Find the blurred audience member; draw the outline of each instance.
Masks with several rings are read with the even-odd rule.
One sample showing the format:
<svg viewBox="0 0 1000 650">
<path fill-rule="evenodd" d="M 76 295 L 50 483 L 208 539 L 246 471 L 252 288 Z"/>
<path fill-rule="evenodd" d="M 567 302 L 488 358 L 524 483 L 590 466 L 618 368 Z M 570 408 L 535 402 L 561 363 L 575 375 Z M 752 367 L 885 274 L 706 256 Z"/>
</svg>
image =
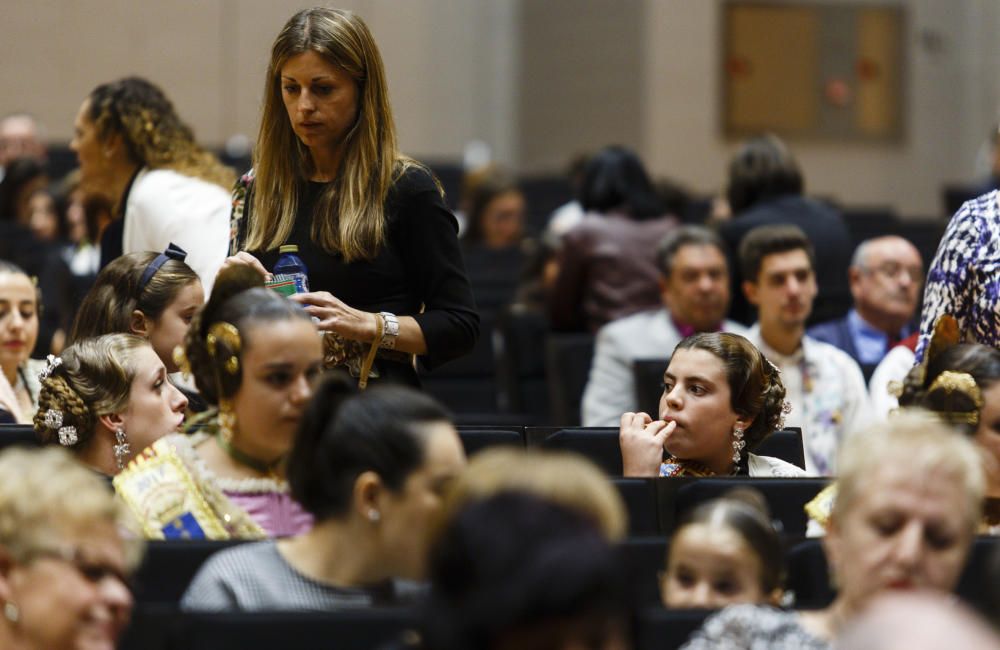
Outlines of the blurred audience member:
<svg viewBox="0 0 1000 650">
<path fill-rule="evenodd" d="M 706 331 L 727 331 L 744 334 L 746 330 L 742 325 L 724 319 L 730 298 L 729 281 L 724 245 L 714 232 L 698 226 L 682 226 L 667 235 L 660 244 L 657 259 L 661 273 L 660 284 L 662 307 L 641 312 L 610 322 L 598 331 L 593 362 L 582 400 L 582 421 L 584 426 L 616 426 L 623 412 L 638 410 L 632 365 L 638 359 L 668 358 L 680 340 L 694 333 Z"/>
<path fill-rule="evenodd" d="M 7 166 L 14 160 L 20 158 L 30 158 L 43 163 L 46 159 L 46 149 L 41 137 L 40 128 L 33 116 L 26 113 L 12 113 L 0 119 L 0 183 L 5 176 Z"/>
<path fill-rule="evenodd" d="M 782 540 L 771 521 L 766 501 L 757 491 L 744 489 L 732 491 L 720 498 L 700 504 L 681 518 L 670 541 L 665 570 L 660 580 L 661 599 L 665 607 L 681 609 L 690 608 L 718 609 L 733 604 L 743 603 L 781 605 L 786 570 Z"/>
<path fill-rule="evenodd" d="M 570 160 L 567 170 L 567 178 L 574 194 L 574 198 L 556 209 L 550 216 L 546 226 L 544 238 L 556 242 L 566 233 L 582 221 L 585 213 L 579 198 L 587 166 L 590 160 L 590 154 L 581 153 L 576 155 Z"/>
<path fill-rule="evenodd" d="M 811 475 L 834 475 L 836 450 L 847 435 L 867 423 L 871 415 L 866 383 L 858 365 L 848 354 L 829 344 L 815 340 L 806 335 L 805 326 L 817 297 L 816 262 L 813 246 L 800 228 L 788 225 L 760 226 L 743 238 L 739 252 L 743 279 L 743 291 L 749 302 L 757 307 L 759 319 L 747 336 L 781 372 L 791 412 L 785 420 L 785 425 L 801 427 L 805 449 L 806 469 Z"/>
<path fill-rule="evenodd" d="M 914 334 L 890 349 L 882 360 L 875 368 L 869 381 L 869 394 L 873 419 L 884 419 L 897 409 L 899 405 L 898 398 L 892 387 L 895 383 L 900 383 L 915 364 L 915 355 L 914 351 L 917 341 L 916 332 Z"/>
<path fill-rule="evenodd" d="M 950 221 L 928 272 L 921 317 L 920 338 L 916 353 L 917 361 L 922 359 L 939 317 L 948 314 L 956 318 L 964 342 L 977 342 L 996 347 L 1000 346 L 1000 232 L 1000 191 L 994 191 L 965 203 Z"/>
<path fill-rule="evenodd" d="M 33 158 L 19 158 L 11 161 L 6 165 L 3 181 L 0 181 L 0 219 L 16 222 L 25 228 L 29 227 L 31 209 L 29 204 L 32 196 L 36 191 L 45 189 L 49 183 L 49 178 L 47 169 L 43 163 Z"/>
<path fill-rule="evenodd" d="M 233 172 L 195 142 L 191 128 L 182 121 L 161 89 L 145 79 L 129 77 L 97 86 L 83 102 L 74 123 L 75 134 L 70 146 L 77 153 L 85 191 L 105 195 L 115 206 L 116 220 L 103 234 L 101 242 L 101 267 L 124 253 L 164 250 L 172 241 L 189 252 L 189 263 L 199 275 L 206 290 L 210 290 L 216 274 L 228 252 L 230 193 L 235 177 Z"/>
<path fill-rule="evenodd" d="M 524 197 L 514 177 L 499 169 L 490 168 L 479 173 L 477 181 L 469 184 L 463 202 L 466 207 L 467 226 L 464 233 L 463 250 L 467 273 L 478 309 L 493 311 L 503 308 L 512 302 L 524 261 L 524 231 L 526 210 Z"/>
<path fill-rule="evenodd" d="M 177 431 L 183 422 L 187 399 L 167 381 L 165 368 L 146 340 L 129 334 L 110 334 L 77 342 L 69 347 L 58 357 L 51 356 L 40 376 L 41 388 L 38 410 L 34 417 L 34 426 L 41 440 L 48 444 L 58 444 L 70 449 L 83 464 L 106 477 L 114 476 L 147 447 L 168 434 Z"/>
<path fill-rule="evenodd" d="M 846 316 L 811 327 L 807 332 L 812 338 L 831 344 L 848 353 L 869 375 L 890 349 L 914 332 L 913 322 L 924 278 L 922 258 L 914 245 L 901 237 L 890 235 L 864 241 L 856 248 L 848 272 L 853 306 Z"/>
<path fill-rule="evenodd" d="M 629 630 L 632 607 L 628 597 L 618 554 L 590 519 L 578 511 L 558 505 L 530 493 L 505 492 L 466 504 L 446 525 L 432 549 L 430 561 L 431 597 L 426 608 L 424 646 L 434 650 L 462 650 L 473 648 L 500 650 L 531 650 L 585 648 L 599 650 L 622 650 L 631 647 Z"/>
<path fill-rule="evenodd" d="M 882 595 L 875 599 L 871 605 L 846 628 L 833 645 L 834 650 L 938 650 L 942 648 L 960 648 L 964 650 L 1000 650 L 1000 640 L 995 632 L 970 609 L 944 594 L 930 592 L 914 593 L 901 592 Z"/>
<path fill-rule="evenodd" d="M 530 493 L 585 515 L 592 520 L 610 541 L 621 541 L 627 534 L 628 517 L 621 497 L 602 470 L 579 454 L 564 452 L 498 446 L 483 450 L 474 455 L 467 467 L 450 490 L 444 514 L 445 521 L 467 503 L 505 491 L 513 490 Z"/>
<path fill-rule="evenodd" d="M 185 358 L 198 389 L 208 403 L 217 406 L 189 425 L 194 435 L 172 435 L 157 441 L 115 478 L 115 487 L 133 510 L 145 536 L 155 539 L 259 539 L 299 534 L 311 528 L 312 518 L 290 495 L 285 476 L 286 458 L 323 363 L 323 354 L 317 329 L 303 309 L 271 290 L 263 288 L 263 278 L 255 269 L 241 265 L 222 270 L 207 304 L 195 316 L 186 335 Z M 162 485 L 171 485 L 171 499 L 163 498 Z"/>
<path fill-rule="evenodd" d="M 67 240 L 68 234 L 67 224 L 57 209 L 56 197 L 52 190 L 47 187 L 34 190 L 28 199 L 27 214 L 27 225 L 37 240 L 57 244 L 62 244 Z"/>
<path fill-rule="evenodd" d="M 444 493 L 466 463 L 462 445 L 446 411 L 430 397 L 405 387 L 379 386 L 361 394 L 347 375 L 335 374 L 320 386 L 304 417 L 287 465 L 292 496 L 316 519 L 311 531 L 290 539 L 249 544 L 214 555 L 201 569 L 182 599 L 183 609 L 207 611 L 301 610 L 330 610 L 392 603 L 406 597 L 404 581 L 425 578 L 430 529 L 442 507 Z"/>
<path fill-rule="evenodd" d="M 13 390 L 17 404 L 8 404 L 6 409 L 18 423 L 30 423 L 37 409 L 40 386 L 38 374 L 45 366 L 45 362 L 29 358 L 35 345 L 39 329 L 40 294 L 31 278 L 20 268 L 0 259 L 0 364 L 6 381 Z"/>
<path fill-rule="evenodd" d="M 0 570 L 0 647 L 9 650 L 112 650 L 129 622 L 133 604 L 128 578 L 141 559 L 141 543 L 122 534 L 126 516 L 105 485 L 98 478 L 75 463 L 65 452 L 55 449 L 35 450 L 9 449 L 0 454 Z"/>
<path fill-rule="evenodd" d="M 676 219 L 666 215 L 643 164 L 635 153 L 622 147 L 612 146 L 602 150 L 588 162 L 579 199 L 587 215 L 581 222 L 564 235 L 556 262 L 558 268 L 548 299 L 549 316 L 553 329 L 595 332 L 607 322 L 660 305 L 659 274 L 656 261 L 656 248 L 663 236 L 677 225 Z"/>
<path fill-rule="evenodd" d="M 683 650 L 755 650 L 759 648 L 794 648 L 806 650 L 828 650 L 849 623 L 878 596 L 897 591 L 929 590 L 948 594 L 958 582 L 978 526 L 984 486 L 979 456 L 972 442 L 926 414 L 908 413 L 894 418 L 861 435 L 850 436 L 841 449 L 837 465 L 840 473 L 838 494 L 823 543 L 831 576 L 838 588 L 834 602 L 826 609 L 794 612 L 753 605 L 733 605 L 710 618 L 685 646 Z"/>
<path fill-rule="evenodd" d="M 799 165 L 783 142 L 774 135 L 765 135 L 747 140 L 730 161 L 726 194 L 733 217 L 720 226 L 720 234 L 729 247 L 733 287 L 739 287 L 745 279 L 737 262 L 741 240 L 751 230 L 762 225 L 785 224 L 795 225 L 803 230 L 817 252 L 816 268 L 819 291 L 817 306 L 812 322 L 821 322 L 842 316 L 851 303 L 847 274 L 853 247 L 850 235 L 840 214 L 828 206 L 803 196 L 803 179 Z M 730 317 L 749 325 L 754 321 L 751 307 L 737 291 L 730 312 Z"/>
</svg>

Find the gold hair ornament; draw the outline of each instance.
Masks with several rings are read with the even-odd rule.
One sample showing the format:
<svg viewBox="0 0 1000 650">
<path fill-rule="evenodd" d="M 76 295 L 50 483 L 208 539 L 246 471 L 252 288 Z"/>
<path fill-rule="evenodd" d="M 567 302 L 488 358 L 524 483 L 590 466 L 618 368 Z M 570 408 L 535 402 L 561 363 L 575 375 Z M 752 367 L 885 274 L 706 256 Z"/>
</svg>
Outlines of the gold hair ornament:
<svg viewBox="0 0 1000 650">
<path fill-rule="evenodd" d="M 975 407 L 974 411 L 969 412 L 963 411 L 948 411 L 942 414 L 952 421 L 961 421 L 973 425 L 977 425 L 979 420 L 979 410 L 983 407 L 984 403 L 981 390 L 970 373 L 950 371 L 945 371 L 936 377 L 928 389 L 928 393 L 943 389 L 950 397 L 954 393 L 959 393 L 970 399 Z"/>
<path fill-rule="evenodd" d="M 224 361 L 223 366 L 227 373 L 231 375 L 236 375 L 239 369 L 239 360 L 237 356 L 241 348 L 241 337 L 236 327 L 230 323 L 224 321 L 213 324 L 209 329 L 206 339 L 206 345 L 209 354 L 213 359 L 217 358 L 218 345 L 220 341 L 229 348 L 231 355 Z"/>
</svg>

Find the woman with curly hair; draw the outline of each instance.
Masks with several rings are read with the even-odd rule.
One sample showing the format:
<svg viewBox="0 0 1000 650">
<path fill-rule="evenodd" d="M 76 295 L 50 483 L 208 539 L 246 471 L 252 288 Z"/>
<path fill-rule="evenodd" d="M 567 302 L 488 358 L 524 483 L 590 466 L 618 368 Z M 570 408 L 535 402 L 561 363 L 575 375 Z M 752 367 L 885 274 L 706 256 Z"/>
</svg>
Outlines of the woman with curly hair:
<svg viewBox="0 0 1000 650">
<path fill-rule="evenodd" d="M 445 206 L 439 184 L 427 169 L 398 150 L 382 59 L 366 23 L 350 11 L 315 7 L 298 12 L 286 24 L 274 42 L 265 81 L 262 118 L 251 171 L 237 186 L 232 216 L 231 263 L 247 264 L 266 276 L 278 260 L 281 245 L 295 245 L 308 270 L 311 292 L 292 296 L 317 318 L 326 336 L 328 366 L 344 366 L 357 378 L 372 376 L 418 386 L 412 355 L 418 355 L 425 366 L 433 367 L 468 352 L 477 340 L 479 323 L 458 242 L 456 219 Z"/>
<path fill-rule="evenodd" d="M 61 445 L 74 453 L 79 461 L 104 476 L 113 477 L 137 454 L 157 440 L 178 429 L 183 422 L 187 399 L 168 382 L 165 368 L 147 341 L 131 334 L 111 334 L 81 341 L 69 347 L 58 357 L 51 357 L 42 373 L 38 410 L 34 417 L 35 429 L 43 443 Z"/>
<path fill-rule="evenodd" d="M 677 345 L 664 374 L 664 391 L 660 401 L 658 419 L 654 420 L 646 413 L 624 413 L 621 418 L 620 441 L 625 476 L 721 476 L 739 474 L 754 476 L 804 476 L 804 471 L 780 459 L 749 453 L 779 427 L 784 411 L 785 390 L 778 370 L 744 337 L 729 333 L 701 333 L 686 338 Z"/>
<path fill-rule="evenodd" d="M 227 191 L 235 177 L 231 171 L 195 142 L 192 130 L 179 117 L 163 91 L 145 79 L 130 77 L 97 86 L 84 101 L 76 117 L 71 147 L 77 154 L 84 186 L 90 191 L 106 196 L 114 203 L 117 219 L 105 231 L 101 239 L 101 267 L 125 253 L 164 250 L 172 241 L 189 253 L 188 263 L 195 269 L 208 291 L 226 255 L 230 199 Z"/>
</svg>

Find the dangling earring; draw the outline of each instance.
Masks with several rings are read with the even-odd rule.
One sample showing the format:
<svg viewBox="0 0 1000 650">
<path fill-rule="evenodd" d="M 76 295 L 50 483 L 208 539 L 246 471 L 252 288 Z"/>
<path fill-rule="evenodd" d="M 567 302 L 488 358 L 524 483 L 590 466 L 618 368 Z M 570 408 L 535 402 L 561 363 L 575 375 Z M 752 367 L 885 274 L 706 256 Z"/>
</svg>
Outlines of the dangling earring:
<svg viewBox="0 0 1000 650">
<path fill-rule="evenodd" d="M 733 428 L 733 439 L 732 443 L 733 449 L 733 455 L 732 460 L 735 465 L 739 464 L 741 457 L 741 451 L 745 448 L 746 444 L 744 440 L 744 430 L 743 426 L 738 424 Z"/>
<path fill-rule="evenodd" d="M 222 439 L 227 443 L 231 443 L 233 439 L 236 426 L 236 418 L 231 401 L 224 399 L 219 399 L 219 412 L 218 416 L 219 434 Z"/>
<path fill-rule="evenodd" d="M 3 605 L 3 615 L 10 623 L 14 624 L 18 623 L 20 614 L 19 609 L 13 602 L 5 601 Z"/>
<path fill-rule="evenodd" d="M 116 459 L 118 470 L 124 469 L 130 453 L 130 446 L 126 437 L 125 431 L 122 427 L 118 427 L 115 432 L 116 443 L 113 448 L 113 452 Z"/>
</svg>

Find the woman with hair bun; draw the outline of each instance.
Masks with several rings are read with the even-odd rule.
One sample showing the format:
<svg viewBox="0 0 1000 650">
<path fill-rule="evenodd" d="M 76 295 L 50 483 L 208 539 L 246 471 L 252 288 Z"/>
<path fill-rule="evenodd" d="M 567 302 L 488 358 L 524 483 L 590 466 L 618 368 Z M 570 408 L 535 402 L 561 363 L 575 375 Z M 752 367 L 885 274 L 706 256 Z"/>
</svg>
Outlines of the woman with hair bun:
<svg viewBox="0 0 1000 650">
<path fill-rule="evenodd" d="M 225 258 L 229 233 L 228 218 L 231 205 L 228 190 L 235 179 L 233 172 L 196 143 L 191 128 L 183 122 L 162 90 L 152 83 L 139 77 L 128 77 L 97 86 L 83 102 L 75 119 L 73 139 L 70 146 L 77 154 L 83 185 L 88 192 L 106 196 L 112 203 L 118 219 L 105 229 L 101 239 L 101 268 L 122 254 L 164 250 L 172 241 L 189 253 L 188 263 L 198 274 L 206 290 L 210 290 L 216 274 Z"/>
<path fill-rule="evenodd" d="M 371 377 L 419 386 L 412 358 L 416 354 L 429 369 L 470 351 L 478 337 L 479 323 L 457 238 L 457 222 L 444 203 L 439 183 L 425 167 L 399 152 L 382 59 L 370 30 L 359 16 L 349 11 L 319 7 L 300 11 L 290 18 L 273 43 L 265 82 L 261 123 L 251 170 L 237 186 L 233 203 L 230 263 L 247 264 L 265 276 L 276 266 L 281 245 L 294 245 L 307 268 L 311 292 L 293 295 L 316 318 L 327 343 L 327 365 L 344 367 L 363 382 Z"/>
<path fill-rule="evenodd" d="M 715 609 L 738 603 L 761 603 L 780 605 L 785 574 L 784 553 L 781 537 L 772 524 L 766 502 L 756 490 L 736 489 L 721 497 L 696 506 L 681 519 L 670 542 L 665 569 L 661 579 L 661 598 L 666 608 L 696 608 Z"/>
<path fill-rule="evenodd" d="M 183 421 L 187 399 L 167 381 L 166 369 L 146 340 L 130 334 L 111 334 L 76 342 L 58 357 L 50 356 L 47 366 L 42 370 L 38 410 L 34 417 L 34 427 L 44 443 L 61 445 L 74 453 L 79 461 L 104 476 L 114 476 L 141 451 L 162 437 L 178 430 Z"/>
<path fill-rule="evenodd" d="M 195 435 L 173 435 L 156 442 L 115 479 L 115 487 L 142 524 L 143 533 L 150 538 L 260 539 L 298 534 L 310 528 L 313 518 L 292 499 L 285 476 L 285 461 L 322 364 L 322 350 L 315 326 L 304 309 L 262 286 L 260 275 L 245 267 L 234 267 L 220 272 L 208 303 L 195 317 L 186 335 L 185 358 L 200 394 L 214 407 L 192 426 Z"/>
<path fill-rule="evenodd" d="M 646 413 L 624 413 L 621 418 L 620 441 L 625 476 L 721 476 L 739 474 L 754 476 L 805 476 L 805 471 L 780 459 L 749 453 L 779 427 L 785 413 L 785 390 L 778 370 L 745 338 L 735 334 L 720 332 L 696 334 L 681 341 L 673 353 L 664 375 L 664 391 L 660 401 L 658 419 L 654 420 Z"/>
<path fill-rule="evenodd" d="M 245 545 L 216 554 L 201 568 L 181 602 L 184 609 L 209 611 L 298 610 L 327 610 L 383 604 L 407 597 L 402 580 L 419 580 L 425 578 L 430 532 L 443 506 L 444 494 L 465 464 L 464 450 L 447 412 L 434 399 L 408 388 L 382 385 L 360 393 L 346 374 L 336 372 L 320 386 L 305 415 L 287 464 L 292 496 L 316 519 L 312 530 L 296 538 Z"/>
</svg>

